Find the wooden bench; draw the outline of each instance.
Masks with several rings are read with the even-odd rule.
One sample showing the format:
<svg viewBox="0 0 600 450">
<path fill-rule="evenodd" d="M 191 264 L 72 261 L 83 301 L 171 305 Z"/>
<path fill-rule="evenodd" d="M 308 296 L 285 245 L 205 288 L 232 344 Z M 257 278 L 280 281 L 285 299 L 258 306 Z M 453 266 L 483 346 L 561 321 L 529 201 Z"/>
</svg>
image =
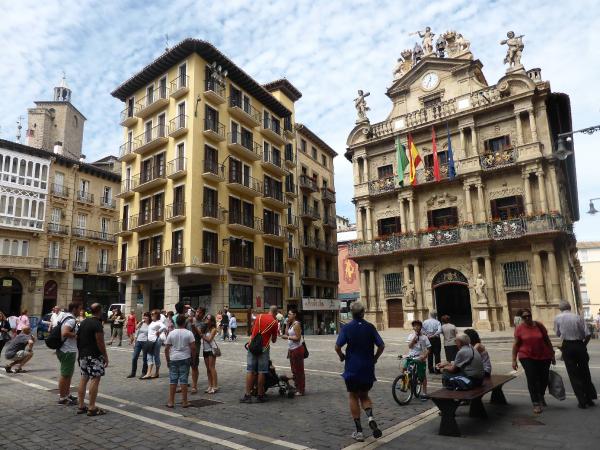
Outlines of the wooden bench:
<svg viewBox="0 0 600 450">
<path fill-rule="evenodd" d="M 502 390 L 503 385 L 517 377 L 510 375 L 493 375 L 489 378 L 485 378 L 483 384 L 476 388 L 465 391 L 455 391 L 444 388 L 438 390 L 428 395 L 439 409 L 441 414 L 441 421 L 439 431 L 439 435 L 450 436 L 461 436 L 460 430 L 455 418 L 455 411 L 461 403 L 466 401 L 470 404 L 469 417 L 487 418 L 487 414 L 482 402 L 482 397 L 491 391 L 491 398 L 490 403 L 495 404 L 508 404 Z"/>
</svg>

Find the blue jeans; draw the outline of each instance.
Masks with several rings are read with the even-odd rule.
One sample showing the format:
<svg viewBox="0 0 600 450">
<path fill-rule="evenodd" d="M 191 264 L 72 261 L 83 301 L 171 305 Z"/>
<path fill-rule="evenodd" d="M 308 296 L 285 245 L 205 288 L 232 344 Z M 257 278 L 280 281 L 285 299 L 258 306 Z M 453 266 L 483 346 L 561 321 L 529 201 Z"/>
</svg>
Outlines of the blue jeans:
<svg viewBox="0 0 600 450">
<path fill-rule="evenodd" d="M 267 374 L 269 371 L 270 348 L 266 348 L 260 355 L 255 355 L 248 351 L 247 354 L 247 372 Z"/>
<path fill-rule="evenodd" d="M 162 344 L 160 339 L 158 337 L 155 342 L 148 341 L 146 348 L 147 350 L 147 364 L 156 364 L 156 369 L 160 368 L 161 364 L 160 357 L 160 352 Z"/>
<path fill-rule="evenodd" d="M 169 364 L 169 383 L 172 385 L 187 385 L 188 381 L 190 366 L 191 362 L 189 358 L 182 360 L 171 360 Z"/>
<path fill-rule="evenodd" d="M 146 341 L 136 341 L 132 358 L 132 362 L 131 375 L 136 375 L 137 370 L 137 366 L 140 353 L 142 353 L 142 359 L 143 363 L 142 370 L 142 376 L 146 374 L 148 366 L 147 365 L 147 356 Z"/>
</svg>

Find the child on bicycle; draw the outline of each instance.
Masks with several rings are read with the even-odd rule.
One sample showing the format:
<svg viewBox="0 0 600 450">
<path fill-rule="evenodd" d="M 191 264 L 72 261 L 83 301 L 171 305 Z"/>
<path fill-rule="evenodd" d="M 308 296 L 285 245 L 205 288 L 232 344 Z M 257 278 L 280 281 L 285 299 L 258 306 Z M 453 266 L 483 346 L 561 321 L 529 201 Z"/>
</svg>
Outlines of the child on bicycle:
<svg viewBox="0 0 600 450">
<path fill-rule="evenodd" d="M 409 364 L 413 361 L 416 363 L 417 375 L 422 384 L 422 391 L 420 399 L 424 401 L 428 399 L 427 392 L 427 388 L 426 367 L 429 350 L 431 346 L 430 342 L 426 335 L 422 331 L 422 322 L 419 320 L 412 321 L 413 332 L 409 334 L 407 341 L 409 349 L 409 353 L 405 359 L 402 369 L 402 373 L 405 373 Z"/>
</svg>

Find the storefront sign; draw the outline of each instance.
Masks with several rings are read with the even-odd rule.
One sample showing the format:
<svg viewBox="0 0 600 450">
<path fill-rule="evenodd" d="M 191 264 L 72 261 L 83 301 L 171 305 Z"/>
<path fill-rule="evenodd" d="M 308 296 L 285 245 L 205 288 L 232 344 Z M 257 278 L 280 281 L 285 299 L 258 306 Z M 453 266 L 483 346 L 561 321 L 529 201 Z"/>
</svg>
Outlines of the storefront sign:
<svg viewBox="0 0 600 450">
<path fill-rule="evenodd" d="M 3 279 L 2 284 L 3 287 L 12 287 L 12 279 Z"/>
<path fill-rule="evenodd" d="M 337 299 L 330 299 L 308 298 L 302 298 L 302 310 L 340 310 L 340 301 Z"/>
</svg>

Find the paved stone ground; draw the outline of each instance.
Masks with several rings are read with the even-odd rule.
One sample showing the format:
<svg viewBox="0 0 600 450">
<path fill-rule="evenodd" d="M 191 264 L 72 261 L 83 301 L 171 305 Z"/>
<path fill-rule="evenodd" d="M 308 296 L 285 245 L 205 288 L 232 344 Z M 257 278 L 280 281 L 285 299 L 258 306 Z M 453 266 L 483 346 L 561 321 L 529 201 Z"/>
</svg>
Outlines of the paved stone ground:
<svg viewBox="0 0 600 450">
<path fill-rule="evenodd" d="M 316 336 L 306 339 L 312 356 L 307 361 L 307 396 L 293 399 L 282 398 L 274 391 L 269 392 L 270 402 L 263 404 L 241 405 L 238 400 L 243 391 L 245 355 L 242 342 L 221 344 L 223 355 L 217 362 L 221 391 L 212 397 L 205 394 L 191 397 L 214 399 L 223 403 L 211 406 L 185 409 L 178 406 L 172 411 L 165 408 L 168 380 L 165 366 L 158 380 L 146 381 L 125 378 L 130 368 L 131 348 L 127 346 L 109 348 L 110 365 L 101 384 L 98 402 L 110 411 L 107 415 L 93 418 L 75 415 L 75 408 L 56 405 L 57 361 L 52 352 L 39 342 L 27 374 L 0 374 L 0 441 L 3 448 L 135 449 L 162 448 L 300 448 L 337 449 L 353 444 L 350 434 L 354 428 L 348 412 L 345 388 L 340 375 L 342 365 L 333 351 L 334 336 Z M 382 440 L 373 443 L 371 438 L 357 448 L 404 448 L 414 446 L 433 448 L 444 444 L 459 448 L 503 449 L 508 448 L 548 448 L 568 446 L 572 448 L 592 448 L 600 437 L 600 407 L 580 411 L 572 394 L 562 403 L 552 399 L 544 415 L 533 417 L 523 375 L 510 383 L 505 390 L 510 406 L 488 408 L 491 419 L 484 421 L 467 418 L 468 408 L 459 408 L 458 422 L 465 435 L 461 438 L 444 438 L 437 436 L 438 417 L 432 403 L 417 401 L 403 407 L 396 405 L 391 395 L 391 383 L 398 372 L 397 354 L 406 351 L 402 332 L 386 336 L 386 350 L 377 367 L 378 382 L 372 392 L 377 420 L 384 433 Z M 510 344 L 493 342 L 489 346 L 495 373 L 507 373 L 510 369 Z M 272 357 L 280 374 L 290 372 L 283 342 L 278 342 L 272 350 Z M 594 340 L 591 345 L 593 377 L 600 388 L 600 343 Z M 564 377 L 571 392 L 563 366 L 560 362 L 557 369 Z M 205 386 L 205 373 L 201 369 L 200 386 Z M 439 384 L 439 376 L 430 380 L 434 387 Z M 416 416 L 420 421 L 410 424 Z M 77 373 L 73 384 L 79 382 Z"/>
</svg>

